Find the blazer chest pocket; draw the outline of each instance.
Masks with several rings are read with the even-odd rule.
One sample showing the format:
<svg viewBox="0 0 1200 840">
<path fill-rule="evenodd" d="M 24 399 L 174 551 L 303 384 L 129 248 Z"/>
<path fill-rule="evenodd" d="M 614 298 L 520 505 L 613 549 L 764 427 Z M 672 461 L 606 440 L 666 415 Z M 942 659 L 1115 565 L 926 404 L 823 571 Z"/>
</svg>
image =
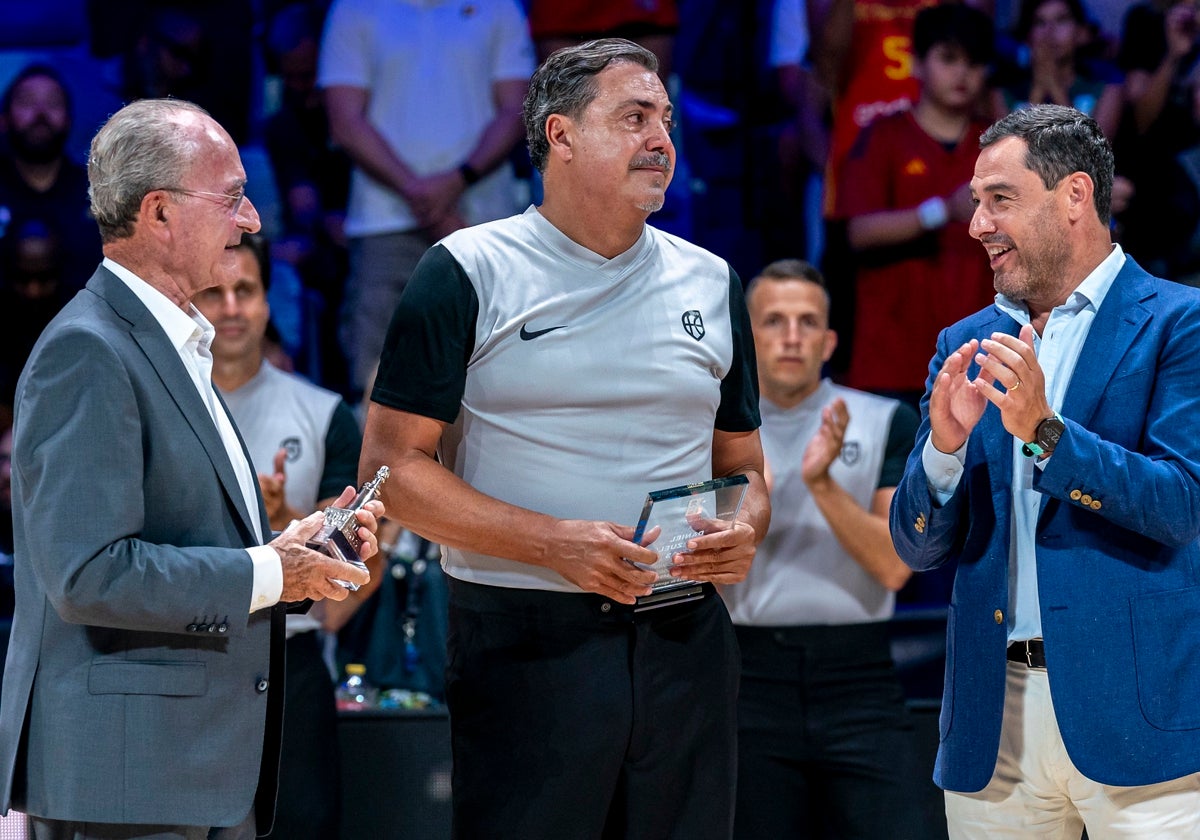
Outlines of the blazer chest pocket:
<svg viewBox="0 0 1200 840">
<path fill-rule="evenodd" d="M 90 694 L 138 694 L 172 696 L 202 696 L 207 691 L 206 666 L 200 662 L 157 662 L 121 660 L 94 662 L 89 669 L 88 688 Z"/>
</svg>

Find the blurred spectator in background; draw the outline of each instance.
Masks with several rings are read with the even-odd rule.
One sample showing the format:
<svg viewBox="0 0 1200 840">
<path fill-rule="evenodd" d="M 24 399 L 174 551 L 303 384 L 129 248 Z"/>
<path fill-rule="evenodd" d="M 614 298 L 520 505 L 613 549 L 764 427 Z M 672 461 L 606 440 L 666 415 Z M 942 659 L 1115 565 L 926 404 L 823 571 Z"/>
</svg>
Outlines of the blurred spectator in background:
<svg viewBox="0 0 1200 840">
<path fill-rule="evenodd" d="M 254 21 L 254 5 L 236 0 L 114 0 L 91 0 L 93 27 L 99 30 L 97 54 L 115 50 L 123 56 L 123 96 L 128 100 L 169 96 L 189 100 L 205 108 L 229 133 L 239 146 L 246 143 L 250 134 L 251 86 L 251 32 Z"/>
<path fill-rule="evenodd" d="M 276 368 L 264 358 L 264 340 L 270 315 L 267 299 L 271 269 L 267 241 L 259 234 L 244 234 L 237 249 L 237 274 L 198 294 L 192 302 L 215 328 L 212 377 L 244 439 L 259 482 L 272 529 L 282 530 L 306 511 L 328 507 L 347 485 L 355 485 L 362 438 L 352 410 L 338 395 Z M 290 840 L 326 840 L 337 835 L 340 813 L 340 779 L 333 683 L 323 657 L 322 624 L 335 631 L 379 583 L 379 563 L 372 559 L 372 582 L 340 602 L 316 603 L 308 614 L 288 614 L 287 625 L 284 731 L 276 819 L 270 836 Z"/>
<path fill-rule="evenodd" d="M 530 30 L 536 45 L 539 63 L 557 49 L 602 37 L 622 37 L 639 44 L 655 54 L 659 62 L 659 75 L 665 86 L 671 74 L 675 34 L 679 25 L 678 0 L 530 0 L 528 5 Z"/>
<path fill-rule="evenodd" d="M 0 287 L 0 406 L 0 425 L 10 422 L 17 380 L 40 333 L 72 295 L 64 280 L 65 261 L 60 237 L 40 220 L 33 219 L 12 225 L 0 242 L 0 265 L 4 279 Z"/>
<path fill-rule="evenodd" d="M 470 4 L 437 0 L 380 4 L 362 0 L 338 0 L 330 8 L 320 53 L 318 81 L 324 87 L 332 137 L 355 162 L 346 225 L 350 251 L 350 269 L 343 306 L 342 343 L 350 364 L 351 388 L 360 390 L 379 357 L 387 327 L 403 287 L 426 249 L 444 235 L 466 226 L 511 215 L 519 208 L 509 154 L 522 136 L 521 105 L 535 63 L 526 18 L 515 0 Z"/>
<path fill-rule="evenodd" d="M 1134 187 L 1128 210 L 1119 217 L 1121 245 L 1138 255 L 1139 261 L 1152 273 L 1194 284 L 1200 283 L 1200 237 L 1196 228 L 1200 213 L 1200 85 L 1196 84 L 1200 67 L 1200 12 L 1192 1 L 1149 0 L 1130 7 L 1126 16 L 1117 60 L 1126 74 L 1127 117 L 1117 135 L 1114 152 Z"/>
<path fill-rule="evenodd" d="M 782 194 L 776 222 L 766 233 L 765 249 L 770 253 L 785 250 L 796 254 L 798 237 L 803 232 L 803 253 L 818 259 L 822 232 L 813 228 L 821 222 L 821 182 L 829 151 L 829 92 L 819 81 L 809 61 L 810 41 L 806 4 L 800 0 L 776 0 L 773 7 L 770 37 L 769 63 L 774 72 L 777 91 L 786 111 L 786 121 L 779 133 L 777 144 L 779 176 L 775 184 Z"/>
<path fill-rule="evenodd" d="M 347 257 L 344 227 L 351 163 L 344 151 L 332 145 L 323 97 L 315 84 L 321 25 L 320 12 L 308 3 L 295 3 L 279 10 L 268 24 L 266 43 L 269 72 L 277 73 L 282 82 L 279 109 L 265 121 L 265 142 L 281 200 L 282 232 L 273 245 L 273 255 L 293 266 L 315 302 L 305 317 L 315 322 L 302 351 L 308 358 L 298 359 L 298 366 L 328 387 L 342 389 L 346 384 L 344 361 L 337 340 L 337 324 L 347 270 Z"/>
<path fill-rule="evenodd" d="M 1022 0 L 1015 33 L 1028 60 L 1014 78 L 999 80 L 995 93 L 997 119 L 1014 109 L 1032 104 L 1052 104 L 1069 105 L 1094 118 L 1107 137 L 1115 139 L 1123 105 L 1123 87 L 1113 70 L 1088 59 L 1087 55 L 1095 37 L 1092 25 L 1081 0 Z"/>
<path fill-rule="evenodd" d="M 848 352 L 855 334 L 855 261 L 847 241 L 845 219 L 838 215 L 836 189 L 841 180 L 841 166 L 860 131 L 876 117 L 906 109 L 916 100 L 918 85 L 912 74 L 911 33 L 913 20 L 920 9 L 936 4 L 939 0 L 813 0 L 808 6 L 808 22 L 812 40 L 810 59 L 817 77 L 832 101 L 830 138 L 825 171 L 823 202 L 824 227 L 821 266 L 830 283 L 829 291 L 832 299 L 832 325 L 843 341 L 830 363 L 834 373 L 843 373 L 848 363 Z"/>
<path fill-rule="evenodd" d="M 974 118 L 994 53 L 994 31 L 990 19 L 979 10 L 955 3 L 926 8 L 917 15 L 913 31 L 914 77 L 920 84 L 915 107 L 876 119 L 861 135 L 843 167 L 837 214 L 848 220 L 848 240 L 858 256 L 856 326 L 846 383 L 853 387 L 893 396 L 916 406 L 925 387 L 930 351 L 941 328 L 992 302 L 994 289 L 988 261 L 966 230 L 974 209 L 968 185 L 978 153 L 978 139 L 988 123 Z"/>
<path fill-rule="evenodd" d="M 90 218 L 87 177 L 84 167 L 69 158 L 65 151 L 72 124 L 70 94 L 59 72 L 47 64 L 33 63 L 19 71 L 0 100 L 0 127 L 6 143 L 0 158 L 0 245 L 12 238 L 25 223 L 37 220 L 58 244 L 63 279 L 65 296 L 78 289 L 101 258 L 100 240 L 95 222 Z M 0 285 L 10 285 L 6 275 L 12 265 L 0 265 Z"/>
</svg>

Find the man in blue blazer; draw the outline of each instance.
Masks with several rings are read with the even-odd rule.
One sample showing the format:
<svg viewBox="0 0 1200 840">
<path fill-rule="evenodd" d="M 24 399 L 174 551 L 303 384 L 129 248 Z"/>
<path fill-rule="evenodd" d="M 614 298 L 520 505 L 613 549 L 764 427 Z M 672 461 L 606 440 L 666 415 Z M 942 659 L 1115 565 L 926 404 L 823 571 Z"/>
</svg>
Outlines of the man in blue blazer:
<svg viewBox="0 0 1200 840">
<path fill-rule="evenodd" d="M 88 165 L 92 206 L 101 230 L 105 259 L 90 281 L 41 335 L 17 387 L 12 468 L 17 605 L 0 706 L 0 807 L 15 806 L 31 814 L 34 838 L 206 838 L 245 838 L 271 826 L 282 707 L 283 603 L 347 595 L 336 579 L 365 584 L 368 574 L 304 546 L 323 521 L 318 512 L 273 539 L 246 450 L 210 380 L 212 327 L 188 301 L 233 272 L 240 235 L 259 228 L 258 214 L 244 192 L 245 174 L 231 137 L 201 109 L 178 100 L 143 100 L 118 111 L 95 136 Z M 374 553 L 377 502 L 359 516 L 364 557 Z"/>
<path fill-rule="evenodd" d="M 1111 242 L 1108 225 L 1113 163 L 1110 147 L 1093 120 L 1068 107 L 1038 106 L 1012 113 L 985 131 L 971 187 L 977 206 L 970 230 L 989 253 L 998 293 L 996 304 L 944 330 L 933 359 L 916 446 L 893 500 L 890 526 L 899 555 L 917 571 L 958 563 L 949 618 L 946 674 L 935 781 L 944 788 L 951 838 L 1051 837 L 1078 840 L 1084 825 L 1094 840 L 1101 838 L 1200 838 L 1200 389 L 1200 291 L 1151 277 Z"/>
</svg>

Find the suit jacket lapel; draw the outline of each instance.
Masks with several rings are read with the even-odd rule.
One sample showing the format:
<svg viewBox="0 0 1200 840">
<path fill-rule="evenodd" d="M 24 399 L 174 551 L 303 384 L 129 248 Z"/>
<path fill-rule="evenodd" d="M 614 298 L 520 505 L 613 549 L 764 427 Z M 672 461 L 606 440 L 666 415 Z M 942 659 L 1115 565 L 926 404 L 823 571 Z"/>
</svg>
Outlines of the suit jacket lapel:
<svg viewBox="0 0 1200 840">
<path fill-rule="evenodd" d="M 102 298 L 119 316 L 130 324 L 130 335 L 140 348 L 170 397 L 176 404 L 185 420 L 202 444 L 233 508 L 237 513 L 248 545 L 257 544 L 257 540 L 238 480 L 219 432 L 189 373 L 162 328 L 138 298 L 121 280 L 101 266 L 88 282 L 87 288 Z M 263 532 L 265 538 L 271 533 L 267 527 Z"/>
<path fill-rule="evenodd" d="M 1118 274 L 1093 321 L 1060 410 L 1064 416 L 1086 425 L 1092 418 L 1101 397 L 1120 363 L 1150 319 L 1150 310 L 1141 302 L 1155 294 L 1147 273 L 1128 256 L 1125 265 Z"/>
</svg>

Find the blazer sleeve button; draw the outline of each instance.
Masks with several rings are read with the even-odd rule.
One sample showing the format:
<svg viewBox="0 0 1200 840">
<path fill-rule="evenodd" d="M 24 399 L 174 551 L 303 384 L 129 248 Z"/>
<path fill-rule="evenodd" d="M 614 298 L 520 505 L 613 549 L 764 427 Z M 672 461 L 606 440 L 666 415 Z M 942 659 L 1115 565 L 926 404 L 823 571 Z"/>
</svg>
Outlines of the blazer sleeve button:
<svg viewBox="0 0 1200 840">
<path fill-rule="evenodd" d="M 261 693 L 266 692 L 269 686 L 269 681 L 265 678 L 259 678 L 255 686 L 256 692 Z"/>
<path fill-rule="evenodd" d="M 1081 499 L 1082 493 L 1079 489 L 1075 489 L 1070 492 L 1069 497 L 1072 501 L 1077 501 Z"/>
<path fill-rule="evenodd" d="M 1093 510 L 1097 510 L 1101 509 L 1102 505 L 1101 501 L 1097 499 L 1093 499 L 1088 506 Z"/>
</svg>

